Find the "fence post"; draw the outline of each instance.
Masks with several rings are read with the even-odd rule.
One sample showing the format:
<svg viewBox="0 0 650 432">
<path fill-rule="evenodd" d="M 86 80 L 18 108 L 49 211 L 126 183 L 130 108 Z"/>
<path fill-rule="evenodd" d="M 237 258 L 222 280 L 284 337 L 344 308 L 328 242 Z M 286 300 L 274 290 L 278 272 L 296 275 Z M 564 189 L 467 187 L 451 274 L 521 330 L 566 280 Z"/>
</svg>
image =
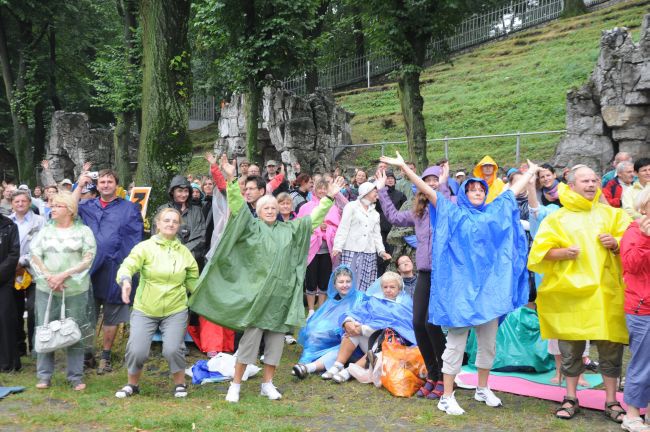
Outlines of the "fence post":
<svg viewBox="0 0 650 432">
<path fill-rule="evenodd" d="M 367 88 L 370 88 L 370 60 L 368 60 L 367 63 Z"/>
<path fill-rule="evenodd" d="M 521 136 L 520 131 L 517 131 L 516 142 L 516 164 L 519 165 L 520 161 L 520 152 Z"/>
<path fill-rule="evenodd" d="M 449 137 L 445 136 L 444 141 L 444 147 L 445 159 L 447 159 L 449 158 L 448 153 L 448 147 L 449 141 L 448 143 L 448 138 Z"/>
<path fill-rule="evenodd" d="M 382 144 L 381 147 L 381 156 L 384 156 L 385 154 L 385 144 Z"/>
</svg>

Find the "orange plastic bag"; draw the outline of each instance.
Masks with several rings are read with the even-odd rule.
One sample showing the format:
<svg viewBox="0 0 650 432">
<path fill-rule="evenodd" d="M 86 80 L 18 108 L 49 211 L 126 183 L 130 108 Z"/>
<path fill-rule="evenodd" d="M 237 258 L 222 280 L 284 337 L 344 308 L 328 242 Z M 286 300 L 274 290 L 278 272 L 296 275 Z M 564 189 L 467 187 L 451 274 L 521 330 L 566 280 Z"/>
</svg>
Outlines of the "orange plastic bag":
<svg viewBox="0 0 650 432">
<path fill-rule="evenodd" d="M 382 370 L 381 381 L 384 387 L 393 395 L 399 397 L 411 397 L 423 384 L 427 374 L 425 364 L 422 356 L 417 346 L 408 347 L 401 344 L 397 339 L 391 330 L 387 330 L 385 339 L 382 343 Z"/>
</svg>

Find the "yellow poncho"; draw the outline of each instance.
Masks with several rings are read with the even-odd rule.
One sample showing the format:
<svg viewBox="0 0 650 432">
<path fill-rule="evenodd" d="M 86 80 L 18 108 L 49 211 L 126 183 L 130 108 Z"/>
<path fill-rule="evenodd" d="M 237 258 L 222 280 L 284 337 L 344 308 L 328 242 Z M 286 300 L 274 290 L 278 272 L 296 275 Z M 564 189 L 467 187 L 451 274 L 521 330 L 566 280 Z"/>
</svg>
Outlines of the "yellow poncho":
<svg viewBox="0 0 650 432">
<path fill-rule="evenodd" d="M 623 306 L 624 302 L 624 288 L 620 257 L 601 245 L 597 235 L 608 232 L 619 241 L 631 221 L 628 215 L 623 211 L 598 202 L 600 193 L 591 201 L 572 191 L 564 184 L 559 185 L 559 197 L 563 207 L 545 218 L 535 238 L 528 260 L 528 269 L 544 275 L 541 285 L 538 289 L 537 301 L 542 337 L 567 340 L 605 340 L 622 343 L 628 342 Z M 573 245 L 580 247 L 580 252 L 576 260 L 549 261 L 544 259 L 549 249 L 569 247 Z"/>
<path fill-rule="evenodd" d="M 486 204 L 492 202 L 497 196 L 501 194 L 505 185 L 503 181 L 498 177 L 498 166 L 496 162 L 489 156 L 485 156 L 473 169 L 472 176 L 478 178 L 482 178 L 488 183 L 488 194 L 486 198 Z M 493 173 L 487 180 L 483 177 L 482 166 L 485 165 L 494 165 L 495 168 Z"/>
</svg>

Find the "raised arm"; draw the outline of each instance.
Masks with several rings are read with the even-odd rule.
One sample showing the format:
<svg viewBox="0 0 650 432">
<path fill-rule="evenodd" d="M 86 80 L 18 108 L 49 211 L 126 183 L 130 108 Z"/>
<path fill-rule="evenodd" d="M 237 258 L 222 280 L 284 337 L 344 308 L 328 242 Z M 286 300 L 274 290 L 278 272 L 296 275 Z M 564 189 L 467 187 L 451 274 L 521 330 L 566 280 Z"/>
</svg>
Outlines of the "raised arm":
<svg viewBox="0 0 650 432">
<path fill-rule="evenodd" d="M 211 175 L 215 185 L 218 189 L 218 190 L 222 192 L 226 190 L 226 181 L 218 166 L 216 157 L 210 152 L 206 152 L 204 156 L 207 161 L 209 162 Z"/>
<path fill-rule="evenodd" d="M 318 206 L 313 210 L 310 216 L 312 224 L 312 231 L 322 224 L 329 210 L 334 202 L 335 197 L 340 191 L 344 183 L 343 177 L 338 177 L 333 182 L 328 185 L 327 196 L 321 199 Z"/>
<path fill-rule="evenodd" d="M 56 182 L 50 170 L 50 164 L 48 160 L 44 160 L 40 163 L 43 169 L 41 175 L 41 180 L 43 185 L 47 187 L 47 186 L 56 185 Z"/>
<path fill-rule="evenodd" d="M 509 188 L 513 193 L 516 196 L 525 190 L 531 178 L 534 178 L 539 170 L 539 166 L 535 164 L 528 160 L 529 169 Z"/>
<path fill-rule="evenodd" d="M 407 166 L 399 152 L 396 152 L 396 157 L 392 158 L 385 156 L 381 156 L 380 160 L 388 164 L 399 167 L 402 171 L 416 187 L 419 190 L 428 198 L 432 205 L 436 206 L 437 202 L 437 195 L 435 190 L 430 187 L 414 172 Z"/>
<path fill-rule="evenodd" d="M 224 174 L 227 184 L 227 195 L 228 207 L 233 216 L 237 214 L 245 204 L 239 185 L 235 178 L 236 169 L 234 165 L 229 162 L 225 153 L 221 158 L 221 170 Z"/>
<path fill-rule="evenodd" d="M 411 227 L 415 225 L 415 222 L 412 211 L 399 211 L 395 206 L 389 196 L 386 188 L 385 187 L 386 176 L 384 172 L 378 172 L 376 178 L 375 184 L 379 192 L 379 199 L 382 211 L 387 220 L 393 225 L 404 227 L 406 226 Z"/>
</svg>

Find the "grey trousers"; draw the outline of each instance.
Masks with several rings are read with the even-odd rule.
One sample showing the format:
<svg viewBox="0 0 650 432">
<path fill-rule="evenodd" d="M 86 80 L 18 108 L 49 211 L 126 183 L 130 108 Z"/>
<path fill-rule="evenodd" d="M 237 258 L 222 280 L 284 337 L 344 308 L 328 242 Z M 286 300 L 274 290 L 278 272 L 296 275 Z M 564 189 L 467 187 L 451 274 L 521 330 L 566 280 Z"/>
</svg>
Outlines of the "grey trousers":
<svg viewBox="0 0 650 432">
<path fill-rule="evenodd" d="M 256 364 L 262 337 L 264 337 L 265 346 L 264 347 L 264 364 L 275 366 L 279 365 L 284 346 L 284 333 L 261 329 L 254 327 L 248 327 L 245 331 L 240 341 L 237 356 L 237 361 L 244 364 Z"/>
<path fill-rule="evenodd" d="M 442 373 L 450 375 L 456 375 L 460 373 L 470 327 L 465 327 L 461 328 L 448 328 L 446 347 L 442 356 L 443 362 Z M 496 355 L 496 336 L 498 329 L 498 318 L 486 323 L 473 327 L 475 331 L 477 340 L 477 354 L 475 364 L 476 368 L 487 369 L 491 369 Z"/>
<path fill-rule="evenodd" d="M 141 371 L 145 362 L 148 358 L 152 339 L 158 328 L 162 335 L 162 354 L 168 362 L 171 374 L 185 370 L 186 365 L 183 350 L 187 325 L 188 311 L 186 310 L 164 317 L 151 317 L 132 309 L 130 321 L 130 333 L 125 356 L 128 372 L 131 376 Z"/>
<path fill-rule="evenodd" d="M 71 383 L 77 383 L 83 381 L 84 355 L 84 347 L 82 343 L 78 343 L 65 349 L 66 350 L 67 364 L 67 380 Z M 37 353 L 37 378 L 41 381 L 50 381 L 54 371 L 54 352 L 50 353 Z"/>
</svg>

